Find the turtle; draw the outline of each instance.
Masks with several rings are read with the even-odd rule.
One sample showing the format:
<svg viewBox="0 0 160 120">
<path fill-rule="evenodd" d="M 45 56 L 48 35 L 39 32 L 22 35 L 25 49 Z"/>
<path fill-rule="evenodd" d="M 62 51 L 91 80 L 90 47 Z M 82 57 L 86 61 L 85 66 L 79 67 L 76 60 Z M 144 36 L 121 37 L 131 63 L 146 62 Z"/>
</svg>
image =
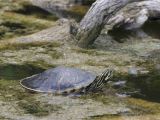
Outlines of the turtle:
<svg viewBox="0 0 160 120">
<path fill-rule="evenodd" d="M 87 94 L 85 93 L 92 92 L 98 90 L 100 90 L 107 81 L 111 78 L 113 70 L 112 69 L 108 69 L 104 71 L 101 75 L 97 76 L 94 74 L 90 72 L 76 68 L 60 66 L 58 67 L 49 69 L 41 73 L 34 75 L 33 75 L 30 77 L 25 78 L 21 80 L 20 81 L 21 86 L 27 89 L 28 90 L 35 92 L 52 93 L 57 94 L 61 94 L 78 93 L 82 93 Z"/>
</svg>

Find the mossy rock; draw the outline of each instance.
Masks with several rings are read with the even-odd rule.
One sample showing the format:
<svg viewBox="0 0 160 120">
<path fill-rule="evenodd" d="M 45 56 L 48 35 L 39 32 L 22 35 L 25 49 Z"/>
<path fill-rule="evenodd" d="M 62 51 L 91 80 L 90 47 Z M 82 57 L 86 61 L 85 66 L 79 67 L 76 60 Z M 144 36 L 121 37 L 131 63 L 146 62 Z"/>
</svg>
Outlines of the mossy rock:
<svg viewBox="0 0 160 120">
<path fill-rule="evenodd" d="M 25 0 L 20 0 L 22 1 L 17 0 L 11 1 L 13 0 L 5 0 L 7 1 L 1 0 L 0 3 L 0 10 L 2 11 L 0 14 L 0 39 L 7 39 L 24 35 L 26 35 L 37 32 L 43 29 L 50 27 L 57 19 L 58 18 L 41 9 L 32 5 L 29 1 Z"/>
<path fill-rule="evenodd" d="M 46 103 L 42 103 L 39 101 L 33 100 L 35 99 L 32 99 L 28 100 L 25 101 L 23 100 L 19 102 L 18 101 L 18 106 L 23 109 L 25 113 L 34 115 L 35 116 L 46 116 L 50 114 L 51 112 L 55 112 L 59 110 L 60 108 L 61 110 L 61 107 L 57 105 L 48 104 Z"/>
</svg>

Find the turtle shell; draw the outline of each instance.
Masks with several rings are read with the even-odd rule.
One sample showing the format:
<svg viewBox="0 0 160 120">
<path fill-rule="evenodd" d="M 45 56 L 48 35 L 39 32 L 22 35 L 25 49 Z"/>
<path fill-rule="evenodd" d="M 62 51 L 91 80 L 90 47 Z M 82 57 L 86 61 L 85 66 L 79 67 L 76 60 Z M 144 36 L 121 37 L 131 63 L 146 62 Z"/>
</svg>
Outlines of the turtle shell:
<svg viewBox="0 0 160 120">
<path fill-rule="evenodd" d="M 74 68 L 64 67 L 60 66 L 62 67 L 58 67 L 47 70 L 39 74 L 35 75 L 32 76 L 24 79 L 20 81 L 20 84 L 25 88 L 29 90 L 35 91 L 38 92 L 46 92 L 57 93 L 61 93 L 70 91 L 82 88 L 87 86 L 91 83 L 93 82 L 96 77 L 95 75 L 89 72 Z"/>
</svg>

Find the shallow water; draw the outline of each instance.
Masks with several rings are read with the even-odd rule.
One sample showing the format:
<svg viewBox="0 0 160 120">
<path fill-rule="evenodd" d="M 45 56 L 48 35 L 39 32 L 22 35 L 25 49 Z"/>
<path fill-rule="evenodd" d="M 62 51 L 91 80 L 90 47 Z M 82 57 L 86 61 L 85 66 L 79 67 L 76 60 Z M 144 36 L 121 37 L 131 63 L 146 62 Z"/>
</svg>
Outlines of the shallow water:
<svg viewBox="0 0 160 120">
<path fill-rule="evenodd" d="M 0 79 L 11 80 L 19 80 L 32 75 L 39 73 L 43 71 L 44 71 L 44 69 L 39 67 L 34 66 L 29 64 L 24 65 L 8 64 L 6 65 L 0 65 Z"/>
<path fill-rule="evenodd" d="M 1 54 L 0 61 L 3 61 L 0 65 L 0 120 L 10 119 L 17 120 L 51 120 L 49 119 L 58 120 L 127 120 L 140 120 L 144 119 L 149 120 L 160 120 L 160 103 L 155 97 L 159 93 L 159 89 L 155 89 L 156 86 L 160 84 L 155 81 L 159 81 L 159 73 L 152 73 L 142 76 L 115 76 L 119 79 L 116 80 L 128 80 L 133 81 L 134 84 L 126 83 L 129 85 L 136 87 L 140 87 L 143 91 L 144 94 L 148 94 L 149 96 L 154 95 L 153 99 L 143 98 L 132 98 L 134 97 L 124 98 L 115 96 L 115 94 L 118 90 L 113 89 L 108 86 L 106 87 L 106 91 L 103 92 L 105 93 L 82 96 L 79 98 L 73 98 L 65 96 L 57 96 L 50 94 L 34 94 L 27 91 L 20 86 L 19 80 L 41 72 L 53 66 L 62 65 L 70 66 L 84 69 L 92 71 L 99 73 L 107 67 L 111 65 L 115 66 L 116 71 L 120 71 L 126 73 L 128 66 L 138 66 L 145 67 L 150 65 L 138 56 L 131 56 L 127 54 L 122 54 L 121 50 L 117 46 L 118 52 L 117 53 L 110 51 L 105 51 L 104 49 L 100 51 L 96 49 L 91 50 L 76 48 L 72 46 L 63 47 L 60 45 L 49 46 L 39 44 L 38 46 L 32 45 L 24 45 L 20 44 L 18 48 L 18 44 L 15 48 L 6 47 L 7 50 L 3 49 L 0 53 Z M 125 46 L 127 51 L 132 47 L 135 49 L 142 54 L 150 52 L 157 53 L 152 50 L 157 50 L 159 41 L 153 41 L 153 45 L 151 44 L 148 48 L 148 43 L 134 44 L 129 46 L 129 44 L 122 44 L 122 48 Z M 159 38 L 159 24 L 153 25 L 151 23 L 147 23 L 144 27 L 144 31 L 155 38 Z M 33 15 L 35 18 L 40 17 L 40 19 L 46 15 L 37 15 L 37 9 L 29 6 L 24 9 L 19 9 L 19 11 L 13 11 L 28 16 Z M 78 14 L 78 19 L 79 21 L 88 9 L 85 5 L 85 8 L 76 6 L 76 7 L 71 8 L 70 15 L 73 17 Z M 31 15 L 30 11 L 24 11 L 29 9 L 34 9 L 35 13 Z M 47 21 L 50 21 L 55 18 L 50 17 L 50 14 L 46 14 L 48 15 Z M 62 54 L 58 54 L 65 51 L 65 61 Z M 157 59 L 158 53 L 151 56 Z M 151 25 L 155 31 L 149 30 Z M 150 83 L 153 85 L 151 89 Z M 155 62 L 155 59 L 150 63 Z M 128 88 L 123 89 L 128 91 Z M 118 33 L 116 36 L 120 37 Z M 126 34 L 123 36 L 122 34 L 122 39 Z M 22 28 L 19 24 L 17 25 Z M 156 88 L 160 88 L 159 86 Z"/>
<path fill-rule="evenodd" d="M 111 30 L 108 32 L 113 38 L 114 39 L 119 42 L 122 43 L 123 43 L 131 38 L 139 38 L 143 40 L 148 37 L 150 37 L 154 39 L 160 39 L 160 30 L 159 32 L 160 26 L 160 20 L 157 20 L 153 21 L 148 21 L 141 27 L 143 28 L 136 30 L 138 29 L 134 30 L 126 30 L 122 28 L 115 28 Z"/>
<path fill-rule="evenodd" d="M 6 118 L 21 118 L 24 110 L 27 116 L 23 118 L 24 120 L 31 119 L 31 115 L 33 120 L 38 116 L 44 116 L 42 120 L 47 120 L 53 118 L 60 120 L 68 120 L 72 118 L 75 119 L 100 120 L 132 120 L 130 119 L 137 120 L 143 119 L 152 120 L 159 120 L 160 116 L 160 103 L 148 101 L 136 98 L 121 98 L 113 96 L 107 96 L 103 94 L 91 95 L 83 96 L 79 98 L 73 98 L 60 96 L 56 96 L 47 94 L 34 94 L 24 90 L 19 84 L 19 80 L 37 73 L 44 71 L 45 69 L 28 64 L 22 65 L 7 64 L 9 65 L 0 65 L 0 100 L 5 101 L 5 104 L 10 106 L 10 108 L 14 109 L 11 113 L 10 109 L 7 116 L 5 116 L 2 111 L 0 115 Z M 18 116 L 16 117 L 12 115 L 16 113 Z M 32 106 L 35 107 L 32 109 L 28 109 Z M 54 108 L 47 107 L 48 105 L 53 107 Z M 76 111 L 74 112 L 69 112 L 68 109 L 71 111 Z M 22 114 L 17 114 L 18 111 Z M 13 105 L 15 101 L 17 104 Z M 64 116 L 60 118 L 61 114 Z M 77 114 L 78 111 L 81 114 Z M 54 111 L 58 111 L 58 113 Z M 32 102 L 32 104 L 29 103 Z M 41 117 L 39 119 L 41 120 Z"/>
<path fill-rule="evenodd" d="M 57 17 L 37 7 L 33 6 L 28 2 L 24 0 L 20 1 L 14 1 L 10 0 L 6 1 L 1 0 L 0 3 L 0 40 L 8 39 L 20 36 L 22 36 L 34 33 L 46 28 L 50 26 L 48 25 L 52 25 L 53 22 L 57 20 Z M 31 12 L 32 10 L 32 14 Z"/>
</svg>

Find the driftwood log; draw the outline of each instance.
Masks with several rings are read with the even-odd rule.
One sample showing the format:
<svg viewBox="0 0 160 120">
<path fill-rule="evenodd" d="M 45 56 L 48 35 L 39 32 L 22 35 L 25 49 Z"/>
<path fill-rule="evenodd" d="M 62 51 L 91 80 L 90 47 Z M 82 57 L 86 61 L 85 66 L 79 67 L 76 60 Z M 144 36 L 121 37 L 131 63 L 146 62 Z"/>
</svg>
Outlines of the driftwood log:
<svg viewBox="0 0 160 120">
<path fill-rule="evenodd" d="M 80 23 L 77 29 L 76 38 L 78 41 L 78 45 L 81 47 L 86 47 L 90 44 L 94 42 L 94 40 L 98 37 L 101 32 L 101 31 L 106 24 L 112 26 L 123 26 L 127 29 L 135 29 L 139 28 L 149 19 L 159 19 L 160 17 L 160 0 L 97 0 L 91 7 L 85 16 Z"/>
</svg>

